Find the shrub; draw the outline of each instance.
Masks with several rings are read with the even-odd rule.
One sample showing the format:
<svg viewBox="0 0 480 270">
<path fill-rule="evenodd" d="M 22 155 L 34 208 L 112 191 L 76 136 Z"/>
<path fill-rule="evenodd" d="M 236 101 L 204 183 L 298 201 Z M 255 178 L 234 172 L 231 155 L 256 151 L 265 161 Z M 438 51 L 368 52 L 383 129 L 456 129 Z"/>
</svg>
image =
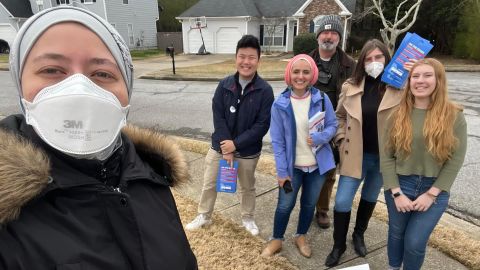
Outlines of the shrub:
<svg viewBox="0 0 480 270">
<path fill-rule="evenodd" d="M 294 38 L 293 44 L 293 48 L 294 54 L 295 55 L 303 53 L 307 54 L 318 47 L 318 43 L 316 37 L 314 33 L 302 33 L 304 34 L 300 34 Z"/>
</svg>

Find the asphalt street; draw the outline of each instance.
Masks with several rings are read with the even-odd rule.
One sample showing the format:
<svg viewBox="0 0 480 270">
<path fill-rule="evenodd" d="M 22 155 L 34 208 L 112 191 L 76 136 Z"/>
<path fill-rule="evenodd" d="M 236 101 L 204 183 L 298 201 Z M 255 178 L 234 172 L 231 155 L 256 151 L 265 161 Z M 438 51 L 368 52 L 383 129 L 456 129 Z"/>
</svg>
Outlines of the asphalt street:
<svg viewBox="0 0 480 270">
<path fill-rule="evenodd" d="M 142 126 L 155 128 L 169 134 L 198 139 L 208 141 L 213 130 L 211 107 L 211 100 L 217 84 L 216 82 L 162 81 L 136 79 L 134 86 L 129 121 Z M 480 73 L 460 72 L 448 72 L 450 97 L 464 105 L 468 128 L 468 149 L 464 165 L 451 191 L 450 207 L 449 212 L 480 226 L 480 206 L 478 196 L 480 189 L 480 164 L 478 160 L 480 149 Z M 0 93 L 0 117 L 19 112 L 17 91 L 14 87 L 9 72 L 0 71 L 0 81 L 2 85 Z M 277 96 L 285 87 L 283 82 L 270 82 Z M 264 138 L 265 144 L 264 151 L 271 152 L 270 139 L 268 135 Z"/>
</svg>

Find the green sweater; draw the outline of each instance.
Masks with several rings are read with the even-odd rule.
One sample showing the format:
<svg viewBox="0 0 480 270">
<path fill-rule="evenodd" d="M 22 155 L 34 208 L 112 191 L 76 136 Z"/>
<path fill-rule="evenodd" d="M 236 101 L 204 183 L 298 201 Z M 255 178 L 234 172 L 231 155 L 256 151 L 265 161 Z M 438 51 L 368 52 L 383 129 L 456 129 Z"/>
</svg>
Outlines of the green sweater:
<svg viewBox="0 0 480 270">
<path fill-rule="evenodd" d="M 414 108 L 411 115 L 413 128 L 412 149 L 410 156 L 405 159 L 398 158 L 392 149 L 388 149 L 384 146 L 389 138 L 389 134 L 385 134 L 381 143 L 380 149 L 380 153 L 381 160 L 380 165 L 384 183 L 385 190 L 400 186 L 398 175 L 419 175 L 429 177 L 437 177 L 433 186 L 448 192 L 450 189 L 463 163 L 466 152 L 467 142 L 467 127 L 465 118 L 463 112 L 458 112 L 454 125 L 454 135 L 458 140 L 458 145 L 451 158 L 442 164 L 439 164 L 431 154 L 427 151 L 425 141 L 423 135 L 423 128 L 427 110 L 419 109 Z M 391 126 L 391 117 L 386 126 Z"/>
</svg>

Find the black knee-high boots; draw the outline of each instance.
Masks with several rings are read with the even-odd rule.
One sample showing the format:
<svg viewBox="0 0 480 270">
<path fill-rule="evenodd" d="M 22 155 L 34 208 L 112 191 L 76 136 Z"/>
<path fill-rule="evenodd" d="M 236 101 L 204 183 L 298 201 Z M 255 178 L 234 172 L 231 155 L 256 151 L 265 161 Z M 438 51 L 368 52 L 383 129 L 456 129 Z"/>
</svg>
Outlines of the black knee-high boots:
<svg viewBox="0 0 480 270">
<path fill-rule="evenodd" d="M 348 230 L 350 220 L 351 212 L 340 212 L 334 211 L 334 230 L 333 235 L 334 241 L 334 245 L 332 250 L 328 256 L 325 262 L 325 266 L 331 267 L 337 265 L 340 259 L 341 255 L 345 252 L 346 248 L 346 237 Z"/>
<path fill-rule="evenodd" d="M 352 236 L 355 252 L 362 257 L 366 257 L 367 251 L 364 240 L 364 233 L 368 226 L 369 221 L 375 208 L 376 202 L 369 202 L 364 200 L 360 200 L 356 218 L 356 222 L 354 230 Z"/>
</svg>

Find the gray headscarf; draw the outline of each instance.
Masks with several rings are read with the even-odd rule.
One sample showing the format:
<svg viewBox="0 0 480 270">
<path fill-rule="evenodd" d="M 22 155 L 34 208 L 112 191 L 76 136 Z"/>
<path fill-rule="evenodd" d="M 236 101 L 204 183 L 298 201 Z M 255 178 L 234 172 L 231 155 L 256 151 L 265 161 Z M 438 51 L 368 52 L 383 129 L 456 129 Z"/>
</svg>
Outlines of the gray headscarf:
<svg viewBox="0 0 480 270">
<path fill-rule="evenodd" d="M 133 67 L 130 53 L 127 45 L 115 28 L 105 20 L 99 16 L 87 10 L 81 8 L 69 6 L 61 6 L 44 10 L 36 14 L 27 20 L 20 29 L 14 41 L 10 51 L 10 70 L 15 84 L 19 92 L 20 97 L 23 97 L 21 81 L 21 76 L 25 62 L 27 56 L 39 37 L 50 27 L 56 24 L 64 22 L 74 22 L 79 23 L 93 31 L 102 40 L 113 56 L 121 72 L 127 87 L 129 99 L 133 88 Z M 22 111 L 24 110 L 22 105 Z"/>
</svg>

